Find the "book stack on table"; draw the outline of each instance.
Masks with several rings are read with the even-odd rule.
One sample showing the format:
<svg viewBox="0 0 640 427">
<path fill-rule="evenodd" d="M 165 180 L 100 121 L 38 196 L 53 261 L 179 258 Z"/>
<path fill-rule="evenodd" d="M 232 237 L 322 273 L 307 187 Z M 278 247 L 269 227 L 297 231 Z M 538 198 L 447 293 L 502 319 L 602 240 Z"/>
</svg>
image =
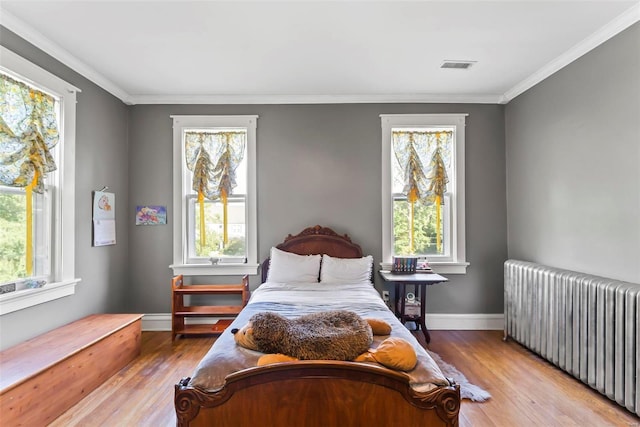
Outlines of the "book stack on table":
<svg viewBox="0 0 640 427">
<path fill-rule="evenodd" d="M 431 273 L 433 272 L 426 259 L 427 258 L 411 257 L 393 257 L 392 269 L 391 272 L 397 274 Z"/>
<path fill-rule="evenodd" d="M 393 257 L 392 272 L 398 274 L 412 274 L 416 272 L 417 262 L 417 258 L 413 257 Z"/>
</svg>

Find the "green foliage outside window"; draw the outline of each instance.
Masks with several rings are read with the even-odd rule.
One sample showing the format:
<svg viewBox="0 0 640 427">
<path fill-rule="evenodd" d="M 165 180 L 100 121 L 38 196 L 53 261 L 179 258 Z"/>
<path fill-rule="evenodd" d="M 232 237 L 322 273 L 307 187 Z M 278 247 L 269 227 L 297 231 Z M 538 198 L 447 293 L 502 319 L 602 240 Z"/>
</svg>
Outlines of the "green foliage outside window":
<svg viewBox="0 0 640 427">
<path fill-rule="evenodd" d="M 436 208 L 435 204 L 424 205 L 420 203 L 416 203 L 414 209 L 414 251 L 410 252 L 410 204 L 405 200 L 394 200 L 393 205 L 393 217 L 394 255 L 440 255 L 443 253 L 438 253 L 436 245 Z"/>
<path fill-rule="evenodd" d="M 206 242 L 203 248 L 201 247 L 200 240 L 200 231 L 198 226 L 195 230 L 195 243 L 196 255 L 200 257 L 209 257 L 215 254 L 220 255 L 246 257 L 246 251 L 245 236 L 239 237 L 230 235 L 228 241 L 227 245 L 223 247 L 223 233 L 220 226 L 223 224 L 222 215 L 215 211 L 221 208 L 214 203 L 205 203 L 205 222 Z M 199 225 L 200 217 L 199 209 L 196 209 L 196 218 L 195 223 Z M 230 222 L 229 227 L 232 227 Z"/>
<path fill-rule="evenodd" d="M 0 283 L 18 279 L 26 276 L 25 260 L 26 218 L 26 211 L 23 194 L 12 194 L 0 193 Z"/>
</svg>

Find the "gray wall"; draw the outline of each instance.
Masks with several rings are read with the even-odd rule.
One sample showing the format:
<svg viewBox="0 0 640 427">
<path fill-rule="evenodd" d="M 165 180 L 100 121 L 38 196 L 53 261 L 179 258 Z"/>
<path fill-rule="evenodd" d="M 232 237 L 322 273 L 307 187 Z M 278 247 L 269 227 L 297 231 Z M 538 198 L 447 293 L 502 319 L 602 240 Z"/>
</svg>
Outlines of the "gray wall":
<svg viewBox="0 0 640 427">
<path fill-rule="evenodd" d="M 450 284 L 429 288 L 428 311 L 435 313 L 502 313 L 503 264 L 507 254 L 504 125 L 504 107 L 499 105 L 371 104 L 343 104 L 339 105 L 239 105 L 227 106 L 205 105 L 139 105 L 132 107 L 130 125 L 130 205 L 153 204 L 168 206 L 168 226 L 137 227 L 130 222 L 130 310 L 146 313 L 166 313 L 170 311 L 170 280 L 171 276 L 173 211 L 172 200 L 172 114 L 259 114 L 257 131 L 258 231 L 259 257 L 265 259 L 270 247 L 282 241 L 286 235 L 316 224 L 332 227 L 339 233 L 347 233 L 362 246 L 364 252 L 374 256 L 376 264 L 381 261 L 381 129 L 379 113 L 468 113 L 466 134 L 467 254 L 471 264 L 465 276 L 450 275 Z M 258 284 L 257 278 L 252 278 L 252 288 Z M 225 282 L 230 278 L 216 278 Z M 377 287 L 383 287 L 377 278 Z"/>
<path fill-rule="evenodd" d="M 4 28 L 0 27 L 1 44 L 83 90 L 78 97 L 76 180 L 76 276 L 82 278 L 75 295 L 0 317 L 0 349 L 91 313 L 127 311 L 146 313 L 169 313 L 172 252 L 172 147 L 171 114 L 258 114 L 258 239 L 260 259 L 266 257 L 271 246 L 309 225 L 321 224 L 348 234 L 379 262 L 381 257 L 381 156 L 380 113 L 468 113 L 466 155 L 467 259 L 471 264 L 466 275 L 450 275 L 450 283 L 429 289 L 428 310 L 433 313 L 502 313 L 502 264 L 506 256 L 640 283 L 640 68 L 640 23 L 635 25 L 547 79 L 506 105 L 406 104 L 175 106 L 142 105 L 130 107 Z M 91 248 L 91 192 L 105 185 L 116 193 L 117 246 Z M 166 226 L 134 227 L 134 206 L 140 204 L 167 205 L 170 223 Z"/>
<path fill-rule="evenodd" d="M 467 259 L 471 264 L 465 276 L 450 275 L 450 284 L 434 286 L 429 291 L 428 311 L 436 313 L 500 313 L 502 309 L 502 264 L 507 255 L 506 226 L 504 107 L 498 105 L 400 104 L 188 106 L 164 106 L 144 105 L 129 107 L 91 82 L 4 28 L 0 26 L 0 44 L 82 89 L 78 96 L 76 179 L 76 276 L 82 279 L 74 295 L 0 317 L 0 348 L 5 348 L 91 313 L 114 312 L 168 313 L 170 309 L 170 285 L 172 254 L 172 145 L 171 114 L 258 114 L 258 241 L 260 258 L 266 257 L 271 246 L 310 225 L 321 224 L 350 235 L 378 263 L 381 257 L 381 139 L 379 113 L 468 113 L 466 161 Z M 116 193 L 117 245 L 97 248 L 91 247 L 91 191 L 105 186 Z M 156 227 L 135 227 L 134 207 L 139 204 L 167 205 L 170 224 Z M 252 286 L 259 284 L 257 278 L 252 278 Z M 376 276 L 377 288 L 383 286 Z M 216 278 L 225 281 L 238 278 Z"/>
<path fill-rule="evenodd" d="M 636 24 L 555 74 L 509 103 L 505 110 L 507 166 L 508 237 L 509 257 L 624 280 L 640 283 L 640 23 Z"/>
<path fill-rule="evenodd" d="M 5 348 L 86 315 L 94 313 L 122 311 L 122 304 L 129 287 L 128 272 L 128 248 L 127 223 L 131 218 L 128 207 L 128 109 L 122 102 L 17 36 L 0 26 L 0 44 L 83 90 L 77 97 L 76 184 L 75 208 L 76 212 L 75 259 L 76 277 L 82 278 L 74 295 L 5 315 L 0 317 L 0 348 Z M 91 190 L 101 189 L 106 184 L 116 195 L 117 245 L 95 248 L 91 246 Z"/>
</svg>

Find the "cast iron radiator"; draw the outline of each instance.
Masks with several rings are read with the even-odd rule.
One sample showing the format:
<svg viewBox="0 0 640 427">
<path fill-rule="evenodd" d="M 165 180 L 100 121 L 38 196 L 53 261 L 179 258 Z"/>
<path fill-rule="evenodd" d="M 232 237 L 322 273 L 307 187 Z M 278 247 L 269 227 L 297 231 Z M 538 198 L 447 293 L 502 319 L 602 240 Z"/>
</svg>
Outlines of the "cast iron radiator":
<svg viewBox="0 0 640 427">
<path fill-rule="evenodd" d="M 517 260 L 507 260 L 504 267 L 505 307 L 505 338 L 510 337 L 634 413 L 640 415 L 640 284 L 634 284 Z"/>
</svg>

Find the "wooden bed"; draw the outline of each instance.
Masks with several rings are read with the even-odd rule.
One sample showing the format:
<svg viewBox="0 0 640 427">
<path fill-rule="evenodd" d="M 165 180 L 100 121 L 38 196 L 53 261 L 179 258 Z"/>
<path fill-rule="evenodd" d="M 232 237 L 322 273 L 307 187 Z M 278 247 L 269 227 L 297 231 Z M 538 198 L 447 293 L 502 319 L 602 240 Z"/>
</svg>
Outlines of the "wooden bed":
<svg viewBox="0 0 640 427">
<path fill-rule="evenodd" d="M 409 383 L 409 377 L 404 373 L 365 363 L 330 361 L 299 361 L 244 369 L 226 376 L 223 387 L 214 391 L 207 391 L 191 385 L 191 378 L 184 378 L 175 387 L 175 407 L 178 426 L 368 426 L 457 426 L 460 403 L 459 386 L 452 383 L 423 392 L 416 391 Z M 346 235 L 339 235 L 329 228 L 314 226 L 306 229 L 294 236 L 290 235 L 276 248 L 298 254 L 324 254 L 340 258 L 362 258 L 362 249 Z M 263 283 L 266 279 L 269 263 L 265 261 L 262 272 Z"/>
</svg>

